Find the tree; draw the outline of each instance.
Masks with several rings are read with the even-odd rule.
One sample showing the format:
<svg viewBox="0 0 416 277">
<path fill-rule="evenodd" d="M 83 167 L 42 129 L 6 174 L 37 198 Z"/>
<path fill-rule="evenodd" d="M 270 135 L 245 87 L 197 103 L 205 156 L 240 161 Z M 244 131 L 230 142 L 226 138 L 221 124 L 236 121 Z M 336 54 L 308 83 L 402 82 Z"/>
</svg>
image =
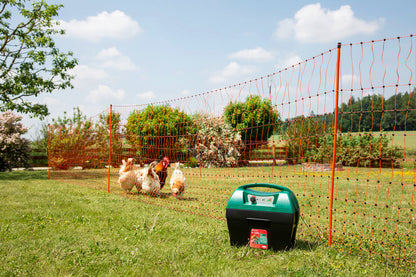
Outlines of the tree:
<svg viewBox="0 0 416 277">
<path fill-rule="evenodd" d="M 245 154 L 247 158 L 250 151 L 262 144 L 267 143 L 268 139 L 273 133 L 275 125 L 280 122 L 280 116 L 278 112 L 274 110 L 270 101 L 270 100 L 263 99 L 259 96 L 251 95 L 247 97 L 245 102 L 232 102 L 227 106 L 225 108 L 224 112 L 225 120 L 238 132 L 240 132 L 242 139 L 245 145 Z"/>
<path fill-rule="evenodd" d="M 144 110 L 134 111 L 129 115 L 128 120 L 125 126 L 126 132 L 126 137 L 131 146 L 135 148 L 142 159 L 146 162 L 157 158 L 162 154 L 169 155 L 173 161 L 181 156 L 182 146 L 185 145 L 190 149 L 195 142 L 195 126 L 190 116 L 183 112 L 166 105 L 157 106 L 149 105 Z M 187 142 L 183 143 L 185 139 Z"/>
<path fill-rule="evenodd" d="M 27 132 L 27 128 L 24 127 L 21 122 L 22 117 L 15 114 L 12 112 L 8 111 L 0 114 L 0 171 L 12 170 L 13 167 L 27 167 L 29 158 L 30 149 L 30 145 L 29 141 L 21 136 Z"/>
<path fill-rule="evenodd" d="M 52 19 L 58 15 L 58 11 L 63 5 L 48 4 L 44 1 L 12 0 L 8 1 L 1 1 L 0 8 L 0 111 L 15 111 L 43 118 L 49 114 L 47 105 L 29 102 L 30 97 L 37 96 L 41 93 L 51 93 L 58 89 L 72 88 L 71 82 L 72 76 L 67 72 L 76 66 L 77 60 L 72 58 L 72 52 L 63 53 L 57 48 L 53 39 L 54 36 L 64 34 L 64 31 L 57 28 L 57 22 Z"/>
</svg>

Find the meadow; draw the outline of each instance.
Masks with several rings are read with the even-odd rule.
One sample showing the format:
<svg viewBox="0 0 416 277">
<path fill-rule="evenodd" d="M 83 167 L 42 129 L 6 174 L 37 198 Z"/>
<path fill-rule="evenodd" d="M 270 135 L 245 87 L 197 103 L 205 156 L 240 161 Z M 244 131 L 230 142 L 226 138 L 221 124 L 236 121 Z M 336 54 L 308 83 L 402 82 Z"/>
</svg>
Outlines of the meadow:
<svg viewBox="0 0 416 277">
<path fill-rule="evenodd" d="M 165 188 L 161 197 L 157 198 L 141 194 L 126 194 L 121 192 L 113 175 L 110 185 L 112 193 L 108 194 L 105 171 L 87 170 L 49 180 L 45 171 L 29 171 L 0 173 L 0 214 L 0 275 L 5 276 L 82 276 L 89 275 L 124 276 L 128 275 L 177 276 L 247 276 L 260 273 L 264 276 L 342 276 L 381 275 L 408 276 L 416 273 L 410 264 L 397 265 L 392 262 L 339 247 L 328 248 L 324 232 L 325 208 L 321 216 L 317 213 L 312 216 L 308 210 L 318 205 L 325 206 L 327 201 L 319 204 L 310 195 L 312 191 L 298 194 L 304 215 L 294 249 L 287 251 L 258 250 L 247 247 L 231 247 L 225 217 L 225 205 L 232 190 L 240 184 L 257 180 L 270 169 L 259 168 L 252 172 L 243 168 L 234 170 L 234 177 L 226 179 L 227 169 L 214 169 L 201 176 L 197 169 L 188 169 L 189 190 L 182 200 L 171 197 Z M 297 168 L 281 167 L 282 172 L 277 173 L 276 181 L 287 171 L 285 183 L 295 191 L 307 184 L 299 182 L 299 177 L 290 177 Z M 312 234 L 307 226 L 322 230 L 321 235 Z M 219 183 L 228 185 L 227 189 L 214 189 Z M 314 177 L 307 180 L 327 179 L 327 177 Z"/>
</svg>

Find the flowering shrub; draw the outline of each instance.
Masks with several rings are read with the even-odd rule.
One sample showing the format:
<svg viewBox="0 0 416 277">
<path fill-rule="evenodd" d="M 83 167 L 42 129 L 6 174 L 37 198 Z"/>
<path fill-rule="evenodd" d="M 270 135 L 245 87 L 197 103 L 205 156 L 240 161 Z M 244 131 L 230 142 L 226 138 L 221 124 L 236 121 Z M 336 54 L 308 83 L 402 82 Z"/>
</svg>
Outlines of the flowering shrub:
<svg viewBox="0 0 416 277">
<path fill-rule="evenodd" d="M 13 167 L 27 167 L 29 158 L 30 148 L 30 144 L 28 140 L 21 137 L 24 134 L 29 130 L 22 125 L 21 121 L 22 117 L 17 115 L 10 111 L 7 111 L 0 114 L 0 171 L 12 170 Z"/>
<path fill-rule="evenodd" d="M 199 121 L 198 140 L 196 145 L 193 150 L 201 164 L 202 167 L 228 167 L 237 165 L 238 162 L 241 156 L 240 151 L 244 145 L 240 133 L 234 131 L 230 124 L 226 123 L 223 118 L 209 118 L 203 115 L 196 121 Z"/>
<path fill-rule="evenodd" d="M 74 108 L 72 117 L 67 117 L 66 111 L 63 118 L 53 119 L 53 125 L 50 125 L 49 135 L 50 145 L 50 166 L 55 169 L 67 170 L 67 169 L 79 166 L 83 167 L 86 165 L 91 168 L 89 162 L 98 156 L 99 158 L 99 153 L 95 153 L 93 147 L 97 141 L 97 135 L 92 122 L 86 119 L 86 118 L 78 107 Z"/>
</svg>

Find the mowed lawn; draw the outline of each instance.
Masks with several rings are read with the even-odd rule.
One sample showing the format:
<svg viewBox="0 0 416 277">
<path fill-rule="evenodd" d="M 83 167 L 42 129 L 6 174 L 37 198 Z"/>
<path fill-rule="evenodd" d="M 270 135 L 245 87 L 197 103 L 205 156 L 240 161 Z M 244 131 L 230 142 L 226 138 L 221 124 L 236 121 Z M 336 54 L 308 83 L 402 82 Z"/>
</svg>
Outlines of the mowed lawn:
<svg viewBox="0 0 416 277">
<path fill-rule="evenodd" d="M 55 180 L 48 180 L 46 171 L 0 173 L 0 276 L 197 276 L 252 276 L 356 276 L 369 275 L 405 276 L 416 274 L 415 270 L 409 267 L 396 267 L 377 259 L 365 259 L 357 255 L 351 255 L 343 251 L 328 248 L 326 243 L 310 243 L 306 241 L 298 241 L 295 248 L 289 251 L 276 252 L 245 247 L 233 247 L 229 245 L 229 237 L 226 221 L 177 211 L 158 205 L 151 205 L 136 200 L 137 196 L 132 197 L 121 194 L 108 193 L 102 189 L 76 185 Z"/>
</svg>

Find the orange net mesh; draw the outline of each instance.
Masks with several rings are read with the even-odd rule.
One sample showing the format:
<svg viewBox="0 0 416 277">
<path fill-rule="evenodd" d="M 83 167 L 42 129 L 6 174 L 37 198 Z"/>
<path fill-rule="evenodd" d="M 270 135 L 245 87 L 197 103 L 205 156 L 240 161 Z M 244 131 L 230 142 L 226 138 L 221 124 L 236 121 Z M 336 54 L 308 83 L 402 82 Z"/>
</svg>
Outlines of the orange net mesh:
<svg viewBox="0 0 416 277">
<path fill-rule="evenodd" d="M 414 69 L 416 56 L 413 50 L 413 35 L 404 37 L 341 45 L 340 76 L 336 76 L 337 50 L 333 49 L 272 74 L 235 85 L 197 95 L 144 105 L 113 106 L 100 114 L 85 121 L 64 126 L 49 126 L 49 173 L 51 178 L 109 191 L 140 201 L 176 210 L 225 220 L 225 208 L 233 190 L 244 184 L 262 182 L 279 184 L 294 191 L 302 208 L 296 239 L 318 243 L 325 243 L 332 238 L 332 245 L 353 253 L 364 255 L 378 255 L 397 263 L 404 262 L 414 264 L 416 235 L 414 205 L 416 170 L 416 97 Z M 138 171 L 163 156 L 167 156 L 172 164 L 178 162 L 182 164 L 181 170 L 186 178 L 186 188 L 183 197 L 173 197 L 169 182 L 174 170 L 172 166 L 167 169 L 166 184 L 157 196 L 133 188 L 127 195 L 118 183 L 122 159 L 134 158 Z M 332 172 L 335 115 L 338 119 L 335 166 Z M 337 92 L 339 97 L 338 114 L 334 113 Z M 338 80 L 339 92 L 335 89 Z"/>
</svg>

